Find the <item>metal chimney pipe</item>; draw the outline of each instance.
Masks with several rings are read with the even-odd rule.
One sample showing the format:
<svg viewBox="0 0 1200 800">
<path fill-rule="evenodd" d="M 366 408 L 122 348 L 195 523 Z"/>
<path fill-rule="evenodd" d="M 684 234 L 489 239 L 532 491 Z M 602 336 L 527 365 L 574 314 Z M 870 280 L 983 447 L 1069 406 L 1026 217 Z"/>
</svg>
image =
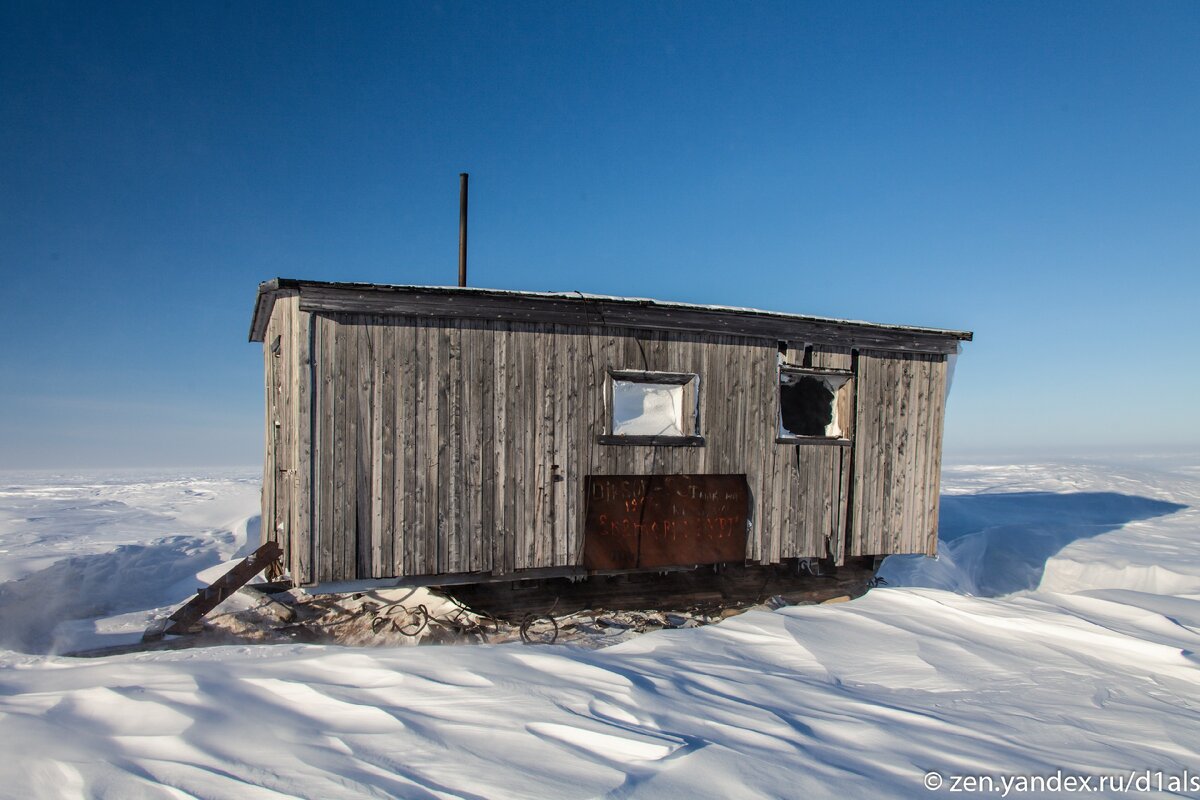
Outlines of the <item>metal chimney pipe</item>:
<svg viewBox="0 0 1200 800">
<path fill-rule="evenodd" d="M 460 173 L 460 219 L 459 242 L 459 260 L 458 287 L 466 287 L 467 283 L 467 230 L 468 208 L 468 173 Z"/>
</svg>

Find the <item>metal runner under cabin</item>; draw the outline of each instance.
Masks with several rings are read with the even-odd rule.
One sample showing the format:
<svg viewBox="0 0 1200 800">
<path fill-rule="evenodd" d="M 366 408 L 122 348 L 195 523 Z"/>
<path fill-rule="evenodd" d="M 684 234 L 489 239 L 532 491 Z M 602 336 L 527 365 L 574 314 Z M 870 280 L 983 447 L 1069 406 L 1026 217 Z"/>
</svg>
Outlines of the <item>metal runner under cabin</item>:
<svg viewBox="0 0 1200 800">
<path fill-rule="evenodd" d="M 935 552 L 942 435 L 949 358 L 972 333 L 623 298 L 451 288 L 342 284 L 278 279 L 260 285 L 249 339 L 265 343 L 266 433 L 262 536 L 281 545 L 285 569 L 298 584 L 371 579 L 505 580 L 736 562 L 775 564 L 785 560 Z"/>
</svg>

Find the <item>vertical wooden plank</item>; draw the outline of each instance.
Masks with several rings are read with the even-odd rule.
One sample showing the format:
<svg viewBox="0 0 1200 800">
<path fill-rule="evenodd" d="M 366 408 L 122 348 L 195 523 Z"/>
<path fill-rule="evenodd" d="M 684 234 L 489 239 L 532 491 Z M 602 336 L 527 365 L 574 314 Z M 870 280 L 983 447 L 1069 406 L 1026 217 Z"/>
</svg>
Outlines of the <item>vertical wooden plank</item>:
<svg viewBox="0 0 1200 800">
<path fill-rule="evenodd" d="M 524 438 L 529 431 L 528 415 L 524 410 L 524 404 L 529 388 L 524 378 L 520 326 L 515 323 L 508 328 L 506 353 L 508 360 L 507 378 L 508 382 L 506 416 L 508 439 L 508 450 L 506 462 L 508 470 L 507 499 L 511 512 L 509 527 L 510 540 L 506 552 L 510 572 L 524 567 L 523 556 L 526 526 L 525 479 L 525 449 Z"/>
<path fill-rule="evenodd" d="M 923 504 L 924 474 L 924 418 L 927 413 L 928 375 L 928 357 L 924 354 L 913 354 L 910 359 L 911 367 L 911 377 L 908 394 L 910 399 L 910 416 L 908 426 L 908 449 L 907 460 L 908 466 L 905 484 L 905 496 L 903 512 L 904 528 L 904 553 L 922 552 L 925 545 L 922 522 L 918 513 Z"/>
<path fill-rule="evenodd" d="M 824 555 L 823 549 L 824 540 L 823 513 L 824 503 L 828 496 L 827 471 L 825 467 L 829 450 L 829 446 L 801 446 L 801 462 L 807 475 L 808 491 L 802 507 L 804 521 L 803 548 L 806 557 L 819 557 Z"/>
<path fill-rule="evenodd" d="M 475 328 L 473 322 L 464 320 L 458 322 L 460 342 L 460 389 L 461 421 L 459 431 L 459 459 L 461 495 L 459 517 L 459 535 L 458 572 L 477 571 L 477 548 L 480 537 L 478 529 L 478 504 L 481 492 L 478 471 L 480 460 L 479 423 L 479 386 Z"/>
<path fill-rule="evenodd" d="M 429 467 L 432 462 L 429 452 L 428 427 L 428 415 L 430 404 L 430 369 L 428 325 L 421 321 L 415 321 L 413 328 L 413 368 L 415 379 L 414 383 L 416 400 L 412 409 L 413 423 L 413 489 L 410 493 L 412 509 L 412 519 L 408 532 L 409 539 L 408 556 L 412 560 L 406 571 L 410 576 L 428 574 L 425 562 L 428 516 L 427 489 L 429 482 Z"/>
<path fill-rule="evenodd" d="M 275 411 L 276 397 L 275 360 L 272 350 L 276 326 L 274 310 L 268 322 L 263 344 L 264 434 L 264 456 L 261 493 L 261 537 L 263 542 L 275 540 L 275 490 L 274 477 L 276 469 L 276 444 Z"/>
<path fill-rule="evenodd" d="M 745 359 L 734 345 L 735 339 L 722 335 L 719 368 L 725 377 L 728 393 L 724 396 L 723 420 L 729 433 L 726 446 L 717 451 L 718 460 L 717 469 L 720 473 L 734 472 L 736 468 L 736 461 L 730 455 L 742 449 L 744 458 L 750 456 L 746 449 L 747 421 L 748 414 L 737 412 L 738 397 L 745 396 L 751 391 L 745 368 Z M 761 543 L 766 522 L 761 515 L 761 500 L 762 490 L 759 479 L 762 471 L 747 463 L 746 476 L 751 495 L 750 516 L 752 529 L 748 541 L 748 558 L 758 561 L 763 558 Z"/>
<path fill-rule="evenodd" d="M 925 406 L 927 399 L 927 371 L 928 359 L 925 354 L 913 354 L 911 358 L 911 377 L 909 389 L 910 407 L 908 454 L 908 473 L 906 477 L 904 518 L 905 522 L 905 552 L 921 552 L 925 544 L 916 512 L 920 506 L 919 493 L 923 491 L 924 479 L 922 472 L 924 461 L 922 445 L 923 437 L 923 418 L 927 410 Z"/>
<path fill-rule="evenodd" d="M 866 538 L 864 542 L 864 554 L 874 554 L 880 552 L 882 535 L 879 510 L 882 505 L 882 488 L 886 479 L 885 466 L 882 456 L 883 437 L 885 417 L 884 405 L 886 376 L 884 372 L 885 361 L 872 356 L 871 361 L 872 381 L 871 385 L 872 397 L 870 408 L 871 414 L 872 436 L 870 440 L 871 450 L 868 460 L 868 477 L 866 499 Z"/>
<path fill-rule="evenodd" d="M 575 512 L 575 498 L 569 489 L 575 482 L 575 471 L 572 464 L 573 453 L 578 446 L 575 423 L 572 416 L 574 404 L 573 398 L 578 391 L 573 370 L 576 347 L 576 330 L 565 326 L 557 327 L 558 343 L 551 382 L 554 393 L 553 403 L 554 419 L 554 457 L 552 475 L 554 544 L 553 565 L 562 567 L 569 564 Z"/>
<path fill-rule="evenodd" d="M 867 520 L 869 524 L 866 546 L 868 554 L 877 554 L 883 550 L 883 541 L 886 533 L 882 528 L 882 519 L 881 510 L 885 503 L 884 490 L 889 478 L 884 448 L 886 444 L 887 402 L 888 362 L 881 358 L 873 358 L 873 369 L 875 376 L 873 387 L 875 398 L 873 409 L 874 436 L 872 440 L 871 468 L 872 472 L 868 487 L 869 506 Z"/>
<path fill-rule="evenodd" d="M 371 471 L 373 443 L 371 396 L 372 355 L 370 341 L 370 328 L 365 317 L 356 314 L 354 320 L 357 372 L 355 390 L 356 413 L 353 421 L 354 429 L 354 517 L 353 556 L 347 559 L 353 565 L 353 577 L 357 579 L 368 579 L 371 575 Z"/>
<path fill-rule="evenodd" d="M 819 471 L 822 489 L 816 511 L 815 531 L 811 537 L 811 546 L 822 556 L 826 556 L 833 551 L 835 536 L 835 522 L 837 498 L 839 485 L 837 468 L 841 447 L 826 447 L 822 449 L 820 462 L 817 466 Z"/>
<path fill-rule="evenodd" d="M 516 391 L 513 420 L 517 428 L 518 458 L 519 501 L 516 528 L 517 546 L 515 568 L 524 569 L 533 566 L 533 552 L 537 531 L 538 497 L 539 485 L 537 480 L 539 465 L 537 439 L 540 428 L 540 409 L 532 346 L 531 326 L 527 324 L 514 325 L 514 346 L 518 367 L 519 387 Z"/>
<path fill-rule="evenodd" d="M 914 424 L 912 437 L 912 465 L 913 479 L 906 511 L 909 528 L 908 544 L 909 552 L 924 552 L 927 546 L 926 492 L 928 477 L 928 446 L 931 435 L 929 421 L 932 405 L 930 394 L 931 371 L 933 367 L 932 356 L 922 354 L 915 359 L 914 386 L 917 402 L 914 409 Z"/>
<path fill-rule="evenodd" d="M 880 422 L 877 443 L 877 453 L 878 475 L 876 481 L 877 494 L 872 508 L 875 534 L 872 543 L 872 553 L 889 553 L 893 533 L 890 527 L 890 516 L 887 512 L 890 505 L 894 461 L 892 457 L 896 417 L 895 401 L 896 367 L 895 360 L 885 356 L 879 359 Z"/>
<path fill-rule="evenodd" d="M 528 417 L 523 413 L 523 400 L 528 388 L 524 380 L 519 325 L 514 323 L 508 327 L 506 335 L 506 355 L 509 363 L 506 375 L 508 382 L 505 413 L 507 425 L 507 459 L 508 477 L 506 489 L 510 515 L 508 531 L 509 536 L 505 554 L 508 570 L 513 572 L 523 566 L 521 555 L 524 544 L 525 506 L 525 454 L 524 437 L 528 429 L 527 422 Z"/>
<path fill-rule="evenodd" d="M 793 448 L 777 444 L 775 440 L 773 421 L 777 390 L 777 369 L 775 364 L 765 363 L 760 366 L 760 372 L 766 373 L 753 389 L 753 393 L 746 403 L 759 407 L 759 426 L 752 439 L 755 446 L 750 457 L 758 456 L 758 461 L 764 471 L 761 483 L 764 499 L 763 506 L 769 537 L 765 544 L 765 561 L 774 564 L 779 562 L 783 537 L 788 533 L 785 528 L 787 515 L 784 505 L 785 480 L 788 475 L 788 455 L 794 460 Z"/>
<path fill-rule="evenodd" d="M 603 368 L 597 356 L 598 343 L 600 332 L 596 326 L 582 328 L 579 344 L 577 379 L 579 390 L 573 416 L 576 421 L 579 447 L 576 471 L 577 479 L 572 489 L 577 499 L 577 511 L 574 518 L 575 532 L 574 548 L 572 552 L 572 565 L 581 565 L 583 560 L 584 537 L 583 532 L 586 509 L 585 482 L 588 475 L 599 474 L 601 467 L 601 447 L 596 440 L 597 435 L 604 433 L 603 380 Z"/>
<path fill-rule="evenodd" d="M 356 577 L 358 508 L 357 501 L 358 479 L 358 453 L 357 449 L 359 412 L 358 399 L 358 364 L 357 327 L 354 323 L 352 315 L 346 315 L 338 326 L 345 333 L 341 344 L 346 364 L 344 401 L 341 405 L 343 416 L 341 423 L 345 431 L 343 443 L 344 455 L 342 487 L 343 524 L 340 532 L 342 549 L 342 570 L 335 578 L 339 580 L 351 580 Z"/>
<path fill-rule="evenodd" d="M 293 538 L 295 515 L 294 493 L 296 476 L 296 449 L 297 441 L 294 382 L 296 353 L 294 338 L 295 317 L 298 305 L 296 297 L 287 297 L 281 335 L 280 373 L 279 378 L 280 405 L 279 410 L 282 426 L 284 452 L 277 462 L 278 471 L 276 477 L 279 489 L 277 499 L 280 510 L 280 543 L 284 554 L 281 568 L 294 574 L 291 565 L 295 549 Z"/>
<path fill-rule="evenodd" d="M 390 539 L 390 575 L 404 576 L 404 548 L 406 528 L 404 497 L 407 490 L 405 447 L 408 439 L 407 418 L 412 399 L 411 384 L 407 382 L 405 372 L 406 350 L 405 321 L 397 317 L 390 326 L 392 381 L 390 399 L 390 412 L 393 428 L 392 447 L 394 458 L 391 482 L 392 525 Z"/>
<path fill-rule="evenodd" d="M 418 519 L 419 515 L 417 457 L 419 437 L 418 432 L 421 404 L 421 393 L 418 385 L 421 379 L 421 373 L 417 358 L 418 327 L 406 319 L 397 329 L 397 346 L 400 359 L 400 382 L 397 387 L 396 398 L 397 428 L 402 438 L 400 445 L 401 463 L 396 484 L 397 504 L 397 540 L 394 556 L 398 563 L 397 575 L 405 576 L 416 575 L 415 541 L 419 533 Z"/>
<path fill-rule="evenodd" d="M 757 517 L 764 521 L 764 536 L 760 544 L 760 556 L 764 563 L 776 563 L 779 531 L 773 527 L 779 522 L 772 518 L 776 499 L 773 495 L 770 471 L 774 469 L 774 459 L 771 452 L 775 450 L 773 417 L 775 406 L 769 388 L 776 370 L 774 355 L 770 358 L 763 358 L 758 348 L 744 348 L 741 360 L 749 367 L 748 380 L 749 394 L 743 401 L 747 409 L 747 427 L 744 440 L 747 450 L 746 457 L 755 468 L 757 489 L 756 493 Z"/>
<path fill-rule="evenodd" d="M 528 385 L 525 420 L 528 430 L 526 439 L 528 464 L 527 474 L 533 482 L 528 487 L 527 501 L 529 510 L 526 521 L 525 565 L 531 569 L 542 566 L 546 528 L 548 469 L 549 465 L 546 459 L 546 441 L 549 434 L 545 420 L 545 412 L 547 403 L 544 376 L 543 354 L 552 342 L 542 338 L 539 326 L 527 326 L 523 339 L 523 359 Z"/>
<path fill-rule="evenodd" d="M 280 545 L 284 554 L 290 555 L 292 551 L 291 537 L 294 507 L 291 492 L 295 471 L 295 422 L 293 414 L 294 396 L 291 390 L 293 370 L 292 365 L 296 355 L 293 346 L 292 329 L 297 302 L 293 296 L 277 300 L 283 305 L 279 331 L 281 346 L 278 359 L 277 390 L 279 399 L 276 410 L 280 433 L 279 443 L 282 450 L 276 454 L 276 482 L 277 487 L 276 504 L 276 521 Z"/>
<path fill-rule="evenodd" d="M 814 481 L 811 472 L 811 457 L 806 457 L 803 447 L 781 446 L 786 464 L 785 482 L 782 489 L 785 506 L 784 521 L 786 537 L 781 545 L 780 558 L 789 558 L 807 556 L 811 550 L 810 542 L 815 535 L 805 510 L 805 506 L 810 496 L 814 496 L 821 491 L 820 481 Z"/>
<path fill-rule="evenodd" d="M 704 413 L 702 418 L 706 439 L 705 453 L 703 459 L 703 473 L 719 474 L 724 472 L 720 455 L 726 448 L 731 433 L 725 407 L 733 390 L 729 383 L 729 377 L 724 368 L 724 349 L 722 337 L 714 336 L 703 351 L 703 372 L 701 379 L 702 409 Z M 749 558 L 750 549 L 748 544 L 747 553 Z"/>
<path fill-rule="evenodd" d="M 315 543 L 313 573 L 317 581 L 329 581 L 332 574 L 332 561 L 334 486 L 335 427 L 334 404 L 336 367 L 334 362 L 333 327 L 328 317 L 323 315 L 313 315 L 316 334 L 317 356 L 315 367 L 317 393 L 315 407 L 318 419 L 317 451 L 314 455 L 316 466 L 314 490 L 317 496 L 316 518 L 313 535 Z"/>
<path fill-rule="evenodd" d="M 439 492 L 442 469 L 441 461 L 444 454 L 444 441 L 441 436 L 439 413 L 442 409 L 443 372 L 445 368 L 442 346 L 443 337 L 436 321 L 423 326 L 426 337 L 428 364 L 426 386 L 426 425 L 424 437 L 426 464 L 425 497 L 425 528 L 423 532 L 422 574 L 435 574 L 438 570 L 438 552 L 439 536 L 442 523 Z"/>
<path fill-rule="evenodd" d="M 395 474 L 396 452 L 395 405 L 396 386 L 398 381 L 398 362 L 396 350 L 396 327 L 393 319 L 378 319 L 379 339 L 376 386 L 376 412 L 380 434 L 377 444 L 379 451 L 379 470 L 375 512 L 378 518 L 378 550 L 375 555 L 374 574 L 378 577 L 396 576 L 393 547 L 396 540 L 395 511 Z"/>
<path fill-rule="evenodd" d="M 875 448 L 878 420 L 878 391 L 875 366 L 877 362 L 867 351 L 862 351 L 858 360 L 858 373 L 855 378 L 858 395 L 855 418 L 854 471 L 852 476 L 854 509 L 852 515 L 852 532 L 851 551 L 856 557 L 870 553 L 868 538 L 871 527 L 870 513 L 876 471 Z"/>
<path fill-rule="evenodd" d="M 546 487 L 548 483 L 548 464 L 545 456 L 548 431 L 545 422 L 546 391 L 542 366 L 542 354 L 550 342 L 542 340 L 535 326 L 528 326 L 523 337 L 523 356 L 528 385 L 525 410 L 528 429 L 526 440 L 527 474 L 530 483 L 527 488 L 527 498 L 526 539 L 524 553 L 524 563 L 527 568 L 540 567 L 546 534 L 545 516 L 547 507 Z"/>
<path fill-rule="evenodd" d="M 893 530 L 892 547 L 888 552 L 912 552 L 907 548 L 911 533 L 905 526 L 912 486 L 912 458 L 913 442 L 912 438 L 913 410 L 914 358 L 908 354 L 899 354 L 894 360 L 897 371 L 895 432 L 892 441 L 893 463 L 892 497 L 889 513 Z"/>
<path fill-rule="evenodd" d="M 446 422 L 441 427 L 441 435 L 446 444 L 444 462 L 447 466 L 442 475 L 444 513 L 441 527 L 439 571 L 452 573 L 464 571 L 460 559 L 462 529 L 461 506 L 463 479 L 462 446 L 462 387 L 461 332 L 457 321 L 447 320 L 442 334 L 447 360 L 443 369 L 446 390 L 441 399 L 444 409 L 438 417 Z"/>
<path fill-rule="evenodd" d="M 888 478 L 885 488 L 886 498 L 883 508 L 884 524 L 887 534 L 883 552 L 890 553 L 900 550 L 902 536 L 900 512 L 902 508 L 905 470 L 907 407 L 906 387 L 907 381 L 907 360 L 900 354 L 891 354 L 888 363 L 890 377 L 885 405 L 888 413 L 888 422 L 885 428 L 885 451 L 889 467 Z"/>
<path fill-rule="evenodd" d="M 768 446 L 773 454 L 774 468 L 772 482 L 772 489 L 775 496 L 775 515 L 777 527 L 772 553 L 773 560 L 777 563 L 784 558 L 794 556 L 798 549 L 798 541 L 806 534 L 805 521 L 798 510 L 803 471 L 798 456 L 798 447 L 776 444 L 773 439 Z M 772 393 L 777 394 L 778 386 L 772 388 Z"/>
<path fill-rule="evenodd" d="M 824 446 L 786 446 L 792 454 L 792 458 L 796 466 L 796 481 L 800 489 L 800 495 L 797 499 L 795 513 L 798 530 L 795 535 L 795 552 L 798 557 L 814 557 L 814 543 L 820 536 L 814 509 L 818 506 L 824 488 L 819 471 Z"/>
<path fill-rule="evenodd" d="M 383 390 L 387 377 L 387 367 L 382 356 L 385 321 L 378 317 L 369 317 L 364 327 L 369 354 L 368 363 L 370 377 L 368 381 L 370 429 L 368 477 L 369 498 L 368 503 L 369 520 L 367 533 L 368 551 L 364 560 L 366 568 L 364 577 L 378 578 L 384 575 L 382 561 L 384 516 L 383 512 L 384 434 Z"/>
<path fill-rule="evenodd" d="M 314 513 L 312 443 L 314 423 L 314 393 L 312 364 L 314 337 L 312 314 L 298 310 L 295 326 L 296 370 L 295 379 L 297 450 L 296 462 L 297 478 L 296 504 L 297 512 L 293 537 L 295 553 L 293 578 L 300 583 L 308 583 L 314 580 L 311 561 L 314 544 Z"/>
<path fill-rule="evenodd" d="M 835 565 L 839 566 L 845 563 L 847 548 L 846 539 L 850 529 L 850 521 L 848 516 L 851 512 L 850 501 L 850 487 L 853 476 L 853 452 L 851 448 L 840 448 L 839 464 L 840 486 L 838 510 L 839 509 L 837 526 L 835 530 L 835 540 L 834 555 Z"/>
<path fill-rule="evenodd" d="M 478 358 L 481 402 L 480 415 L 480 446 L 481 450 L 479 520 L 480 534 L 477 570 L 489 571 L 494 569 L 493 557 L 498 528 L 495 506 L 497 480 L 496 457 L 499 447 L 495 428 L 496 416 L 494 393 L 498 382 L 494 356 L 496 334 L 492 327 L 481 326 L 479 343 Z"/>
<path fill-rule="evenodd" d="M 440 574 L 447 570 L 449 513 L 452 493 L 453 471 L 452 454 L 450 450 L 451 432 L 448 416 L 449 412 L 450 373 L 449 334 L 445 321 L 437 320 L 431 328 L 436 349 L 437 369 L 433 373 L 436 378 L 436 391 L 431 398 L 436 405 L 435 427 L 431 434 L 431 448 L 436 446 L 437 458 L 436 478 L 430 487 L 431 495 L 436 498 L 434 509 L 436 524 L 433 531 L 434 537 L 430 544 L 428 572 Z"/>
<path fill-rule="evenodd" d="M 285 334 L 287 310 L 287 302 L 279 302 L 273 313 L 267 342 L 269 387 L 269 418 L 268 434 L 271 443 L 270 472 L 264 478 L 264 494 L 268 497 L 269 515 L 262 520 L 262 529 L 265 537 L 280 544 L 282 550 L 287 553 L 285 526 L 286 505 L 280 503 L 281 470 L 286 468 L 286 431 L 283 418 L 286 414 L 282 392 L 282 385 L 285 380 L 284 369 L 285 358 L 290 358 L 290 353 L 286 353 L 287 343 Z M 280 339 L 279 354 L 273 352 L 276 339 Z"/>
<path fill-rule="evenodd" d="M 931 381 L 930 392 L 931 408 L 929 414 L 929 442 L 925 501 L 926 553 L 930 555 L 937 554 L 938 523 L 940 510 L 940 483 L 946 394 L 947 366 L 945 357 L 938 357 L 931 365 Z"/>
<path fill-rule="evenodd" d="M 557 477 L 562 467 L 559 458 L 559 453 L 565 438 L 565 432 L 559 429 L 558 409 L 561 405 L 562 391 L 558 352 L 563 343 L 557 326 L 546 326 L 543 335 L 548 338 L 542 357 L 541 372 L 543 376 L 543 423 L 545 430 L 543 453 L 543 475 L 542 490 L 545 498 L 542 519 L 545 533 L 542 539 L 542 552 L 538 559 L 539 566 L 553 567 L 558 563 L 557 554 L 561 537 L 557 528 L 558 519 L 563 511 L 556 507 L 559 497 Z"/>
<path fill-rule="evenodd" d="M 841 468 L 845 447 L 830 448 L 825 463 L 825 478 L 826 494 L 823 510 L 824 516 L 823 527 L 820 538 L 824 540 L 826 553 L 837 561 L 838 545 L 840 537 L 839 528 L 841 512 L 839 506 L 841 494 Z"/>
<path fill-rule="evenodd" d="M 611 433 L 612 407 L 611 387 L 607 372 L 613 364 L 626 365 L 623 344 L 613 334 L 611 329 L 599 328 L 597 339 L 598 365 L 602 407 L 600 418 L 601 429 L 607 433 Z M 624 448 L 612 446 L 599 446 L 597 451 L 601 458 L 600 472 L 604 474 L 622 474 L 628 471 L 621 457 L 621 452 Z"/>
<path fill-rule="evenodd" d="M 345 580 L 346 544 L 349 506 L 347 499 L 347 457 L 349 449 L 347 439 L 351 414 L 348 406 L 349 384 L 347 376 L 350 359 L 346 344 L 347 328 L 341 317 L 333 318 L 334 384 L 331 399 L 334 429 L 332 517 L 331 538 L 331 560 L 328 580 Z"/>
<path fill-rule="evenodd" d="M 530 326 L 522 337 L 522 351 L 528 382 L 526 393 L 527 406 L 524 418 L 528 431 L 527 440 L 529 467 L 532 483 L 528 488 L 529 511 L 524 528 L 526 537 L 523 553 L 523 566 L 527 568 L 541 567 L 546 535 L 544 520 L 547 502 L 546 492 L 548 463 L 545 458 L 547 431 L 545 420 L 546 390 L 542 363 L 551 343 L 549 337 L 543 337 L 537 326 Z"/>
<path fill-rule="evenodd" d="M 507 325 L 502 323 L 497 326 L 494 340 L 495 388 L 493 401 L 494 407 L 495 441 L 495 471 L 493 501 L 494 532 L 493 555 L 493 574 L 506 574 L 512 570 L 506 557 L 511 539 L 513 504 L 509 488 L 511 470 L 508 425 L 508 403 L 511 370 L 508 361 L 508 340 Z"/>
</svg>

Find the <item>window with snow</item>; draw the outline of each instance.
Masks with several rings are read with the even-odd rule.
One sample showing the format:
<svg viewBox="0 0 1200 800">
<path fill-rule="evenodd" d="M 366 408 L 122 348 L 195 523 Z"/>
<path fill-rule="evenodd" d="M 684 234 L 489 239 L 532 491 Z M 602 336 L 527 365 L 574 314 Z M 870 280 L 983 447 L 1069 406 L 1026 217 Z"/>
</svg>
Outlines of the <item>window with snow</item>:
<svg viewBox="0 0 1200 800">
<path fill-rule="evenodd" d="M 850 402 L 849 392 L 851 373 L 826 370 L 786 368 L 780 370 L 779 386 L 780 440 L 834 439 L 846 440 L 849 432 Z"/>
<path fill-rule="evenodd" d="M 609 435 L 602 437 L 602 442 L 610 444 L 676 444 L 695 445 L 703 442 L 699 435 L 697 394 L 698 376 L 693 373 L 675 373 L 628 371 L 614 371 L 609 374 L 610 420 Z"/>
</svg>

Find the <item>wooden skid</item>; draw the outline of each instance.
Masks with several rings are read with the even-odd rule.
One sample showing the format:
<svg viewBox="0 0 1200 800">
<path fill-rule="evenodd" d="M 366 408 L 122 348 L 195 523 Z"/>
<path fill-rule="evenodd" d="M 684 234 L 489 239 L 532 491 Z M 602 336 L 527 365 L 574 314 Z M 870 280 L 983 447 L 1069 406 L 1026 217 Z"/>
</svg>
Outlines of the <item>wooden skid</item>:
<svg viewBox="0 0 1200 800">
<path fill-rule="evenodd" d="M 193 626 L 222 602 L 248 582 L 261 571 L 278 561 L 282 554 L 280 546 L 275 541 L 268 541 L 209 586 L 199 590 L 197 595 L 171 615 L 162 629 L 152 625 L 143 636 L 142 642 L 156 641 L 166 635 L 176 635 L 190 633 Z"/>
</svg>

